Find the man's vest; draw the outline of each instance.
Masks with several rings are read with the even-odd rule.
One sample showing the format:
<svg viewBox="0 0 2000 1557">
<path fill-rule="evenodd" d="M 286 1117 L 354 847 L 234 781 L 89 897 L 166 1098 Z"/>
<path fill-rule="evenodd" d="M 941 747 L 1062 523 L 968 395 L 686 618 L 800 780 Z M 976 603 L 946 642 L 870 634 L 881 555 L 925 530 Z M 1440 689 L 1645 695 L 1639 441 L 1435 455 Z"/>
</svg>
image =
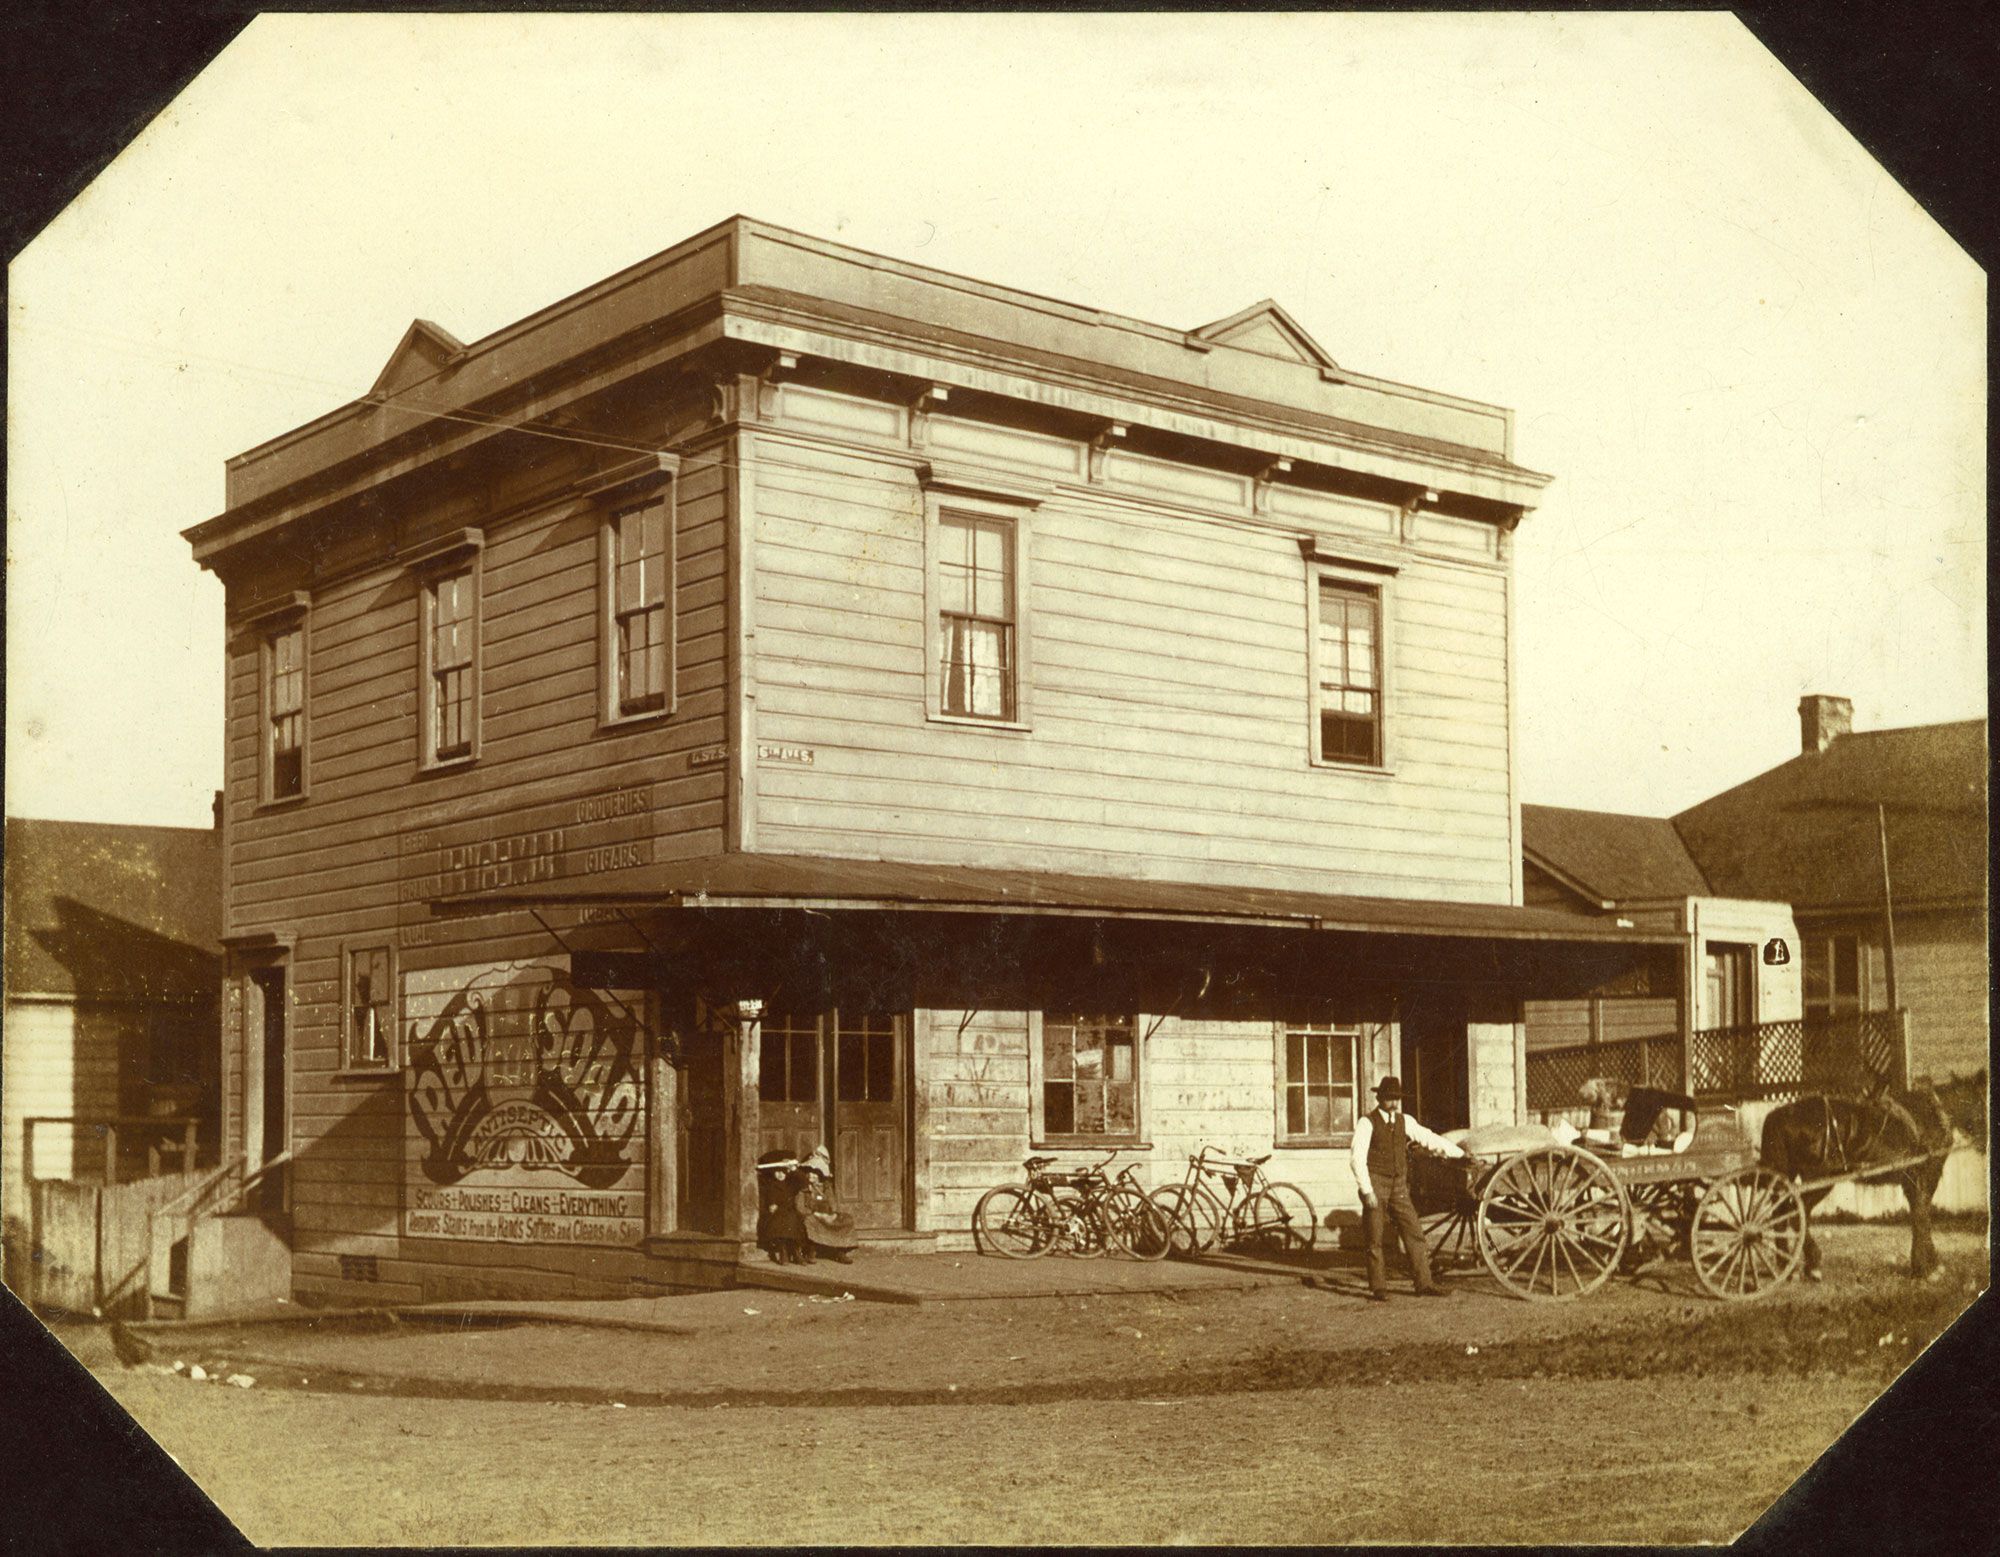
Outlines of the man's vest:
<svg viewBox="0 0 2000 1557">
<path fill-rule="evenodd" d="M 1404 1114 L 1399 1110 L 1391 1124 L 1378 1106 L 1367 1113 L 1373 1127 L 1367 1155 L 1367 1164 L 1370 1180 L 1377 1186 L 1407 1178 L 1408 1140 Z"/>
</svg>

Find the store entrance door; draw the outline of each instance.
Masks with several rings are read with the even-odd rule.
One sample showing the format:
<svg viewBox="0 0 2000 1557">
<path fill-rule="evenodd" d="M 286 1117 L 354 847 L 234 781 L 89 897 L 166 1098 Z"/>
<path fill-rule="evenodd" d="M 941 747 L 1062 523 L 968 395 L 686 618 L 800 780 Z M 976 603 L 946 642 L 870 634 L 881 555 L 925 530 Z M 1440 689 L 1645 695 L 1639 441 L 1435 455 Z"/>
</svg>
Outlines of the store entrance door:
<svg viewBox="0 0 2000 1557">
<path fill-rule="evenodd" d="M 902 1230 L 908 1226 L 908 1186 L 910 1158 L 907 1024 L 901 1017 L 836 1009 L 818 1016 L 770 1010 L 761 1023 L 759 1066 L 759 1154 L 777 1151 L 802 1159 L 817 1146 L 826 1145 L 832 1163 L 836 1196 L 861 1230 Z"/>
</svg>

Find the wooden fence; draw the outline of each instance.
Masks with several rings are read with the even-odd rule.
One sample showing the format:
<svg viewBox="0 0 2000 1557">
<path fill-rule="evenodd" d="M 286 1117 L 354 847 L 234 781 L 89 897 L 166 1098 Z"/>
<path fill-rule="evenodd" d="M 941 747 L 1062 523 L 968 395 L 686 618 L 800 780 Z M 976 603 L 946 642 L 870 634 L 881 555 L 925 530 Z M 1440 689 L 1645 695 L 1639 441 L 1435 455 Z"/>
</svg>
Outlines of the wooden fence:
<svg viewBox="0 0 2000 1557">
<path fill-rule="evenodd" d="M 142 1317 L 146 1310 L 153 1212 L 199 1184 L 202 1174 L 191 1170 L 107 1185 L 38 1179 L 31 1184 L 32 1226 L 27 1299 L 35 1308 L 117 1317 Z"/>
</svg>

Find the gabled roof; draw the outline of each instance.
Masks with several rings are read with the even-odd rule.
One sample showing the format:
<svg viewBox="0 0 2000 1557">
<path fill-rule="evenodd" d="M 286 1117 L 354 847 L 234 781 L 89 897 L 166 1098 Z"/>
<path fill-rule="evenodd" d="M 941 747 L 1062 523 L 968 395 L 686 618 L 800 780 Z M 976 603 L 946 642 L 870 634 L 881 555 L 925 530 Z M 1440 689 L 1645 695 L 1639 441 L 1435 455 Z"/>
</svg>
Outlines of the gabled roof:
<svg viewBox="0 0 2000 1557">
<path fill-rule="evenodd" d="M 390 395 L 432 377 L 464 354 L 466 346 L 443 328 L 429 320 L 415 319 L 407 329 L 368 393 L 372 396 Z"/>
<path fill-rule="evenodd" d="M 1881 865 L 1876 806 L 1885 807 L 1893 898 L 1898 903 L 1983 902 L 1988 852 L 1986 811 L 1988 762 L 1986 721 L 1973 721 L 1844 734 L 1817 753 L 1806 753 L 1674 817 L 1674 826 L 1718 894 L 1785 901 L 1802 910 L 1876 905 L 1881 901 Z"/>
<path fill-rule="evenodd" d="M 38 994 L 130 998 L 213 994 L 219 987 L 222 892 L 220 838 L 214 830 L 120 825 L 10 818 L 5 821 L 5 985 L 8 995 Z"/>
<path fill-rule="evenodd" d="M 1239 312 L 1190 332 L 1195 338 L 1318 367 L 1325 373 L 1338 374 L 1337 364 L 1279 303 L 1267 298 Z"/>
<path fill-rule="evenodd" d="M 1524 856 L 1567 886 L 1600 903 L 1616 904 L 1635 901 L 1710 895 L 1709 884 L 1670 820 L 1569 808 L 1524 804 L 1521 809 Z"/>
</svg>

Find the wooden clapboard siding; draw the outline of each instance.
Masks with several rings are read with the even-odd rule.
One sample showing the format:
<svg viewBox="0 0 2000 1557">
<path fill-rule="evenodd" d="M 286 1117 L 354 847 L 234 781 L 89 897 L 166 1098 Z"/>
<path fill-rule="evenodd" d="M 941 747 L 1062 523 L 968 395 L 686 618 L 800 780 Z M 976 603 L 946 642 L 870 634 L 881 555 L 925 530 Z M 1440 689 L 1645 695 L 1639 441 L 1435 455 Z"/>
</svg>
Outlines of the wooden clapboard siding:
<svg viewBox="0 0 2000 1557">
<path fill-rule="evenodd" d="M 720 458 L 712 453 L 690 456 L 678 481 L 675 578 L 676 708 L 667 719 L 599 730 L 599 506 L 561 498 L 537 506 L 497 491 L 490 507 L 509 516 L 485 521 L 475 506 L 403 515 L 405 534 L 484 524 L 480 593 L 480 758 L 468 768 L 418 774 L 419 579 L 391 557 L 385 539 L 344 548 L 345 575 L 308 588 L 308 795 L 301 804 L 259 807 L 260 665 L 255 633 L 231 641 L 227 684 L 228 908 L 231 931 L 273 930 L 293 939 L 288 975 L 289 1107 L 296 1282 L 324 1294 L 418 1297 L 438 1290 L 454 1266 L 524 1271 L 552 1293 L 582 1291 L 605 1251 L 407 1242 L 398 1236 L 406 1166 L 404 1077 L 341 1074 L 341 953 L 345 944 L 398 943 L 400 971 L 548 955 L 556 948 L 522 912 L 424 924 L 421 942 L 409 941 L 404 833 L 476 817 L 497 837 L 559 804 L 612 789 L 649 783 L 655 806 L 645 824 L 656 859 L 719 850 L 725 809 L 721 771 L 687 769 L 686 751 L 725 740 L 723 637 L 725 497 Z M 233 1143 L 242 1140 L 243 1080 L 240 1044 L 260 1041 L 244 1024 L 240 982 L 229 1003 L 236 1023 L 225 1075 Z M 339 1253 L 377 1255 L 381 1282 L 343 1281 Z M 527 477 L 551 492 L 577 472 L 551 464 Z M 639 1269 L 636 1254 L 619 1264 L 614 1285 Z M 245 593 L 262 599 L 272 588 L 252 583 Z"/>
<path fill-rule="evenodd" d="M 967 1247 L 973 1209 L 987 1188 L 1022 1178 L 1021 1162 L 1029 1150 L 1028 1016 L 1023 1012 L 937 1010 L 926 1012 L 928 1039 L 925 1067 L 916 1078 L 929 1126 L 923 1146 L 929 1160 L 929 1226 L 939 1233 L 941 1247 Z"/>
<path fill-rule="evenodd" d="M 36 1133 L 34 1165 L 26 1164 L 24 1119 L 29 1116 L 63 1117 L 76 1115 L 77 1057 L 76 1007 L 68 1001 L 9 1001 L 5 1004 L 4 1039 L 0 1039 L 0 1144 L 0 1185 L 4 1185 L 3 1216 L 26 1227 L 31 1208 L 26 1187 L 30 1171 L 45 1177 L 69 1177 L 74 1168 L 76 1144 L 68 1127 L 38 1126 Z"/>
<path fill-rule="evenodd" d="M 1912 1073 L 1938 1080 L 1973 1074 L 1989 1065 L 1989 995 L 1986 923 L 1977 911 L 1945 912 L 1896 913 L 1897 1000 L 1910 1014 Z"/>
<path fill-rule="evenodd" d="M 924 717 L 931 633 L 924 611 L 923 499 L 914 474 L 883 459 L 768 435 L 749 441 L 755 484 L 756 739 L 815 750 L 811 767 L 764 763 L 754 772 L 759 846 L 778 851 L 1063 869 L 1387 895 L 1507 901 L 1512 877 L 1506 578 L 1498 564 L 1467 564 L 1408 547 L 1392 587 L 1389 641 L 1391 775 L 1361 774 L 1311 766 L 1307 572 L 1291 534 L 1062 486 L 1027 519 L 1028 732 L 969 728 Z M 1441 532 L 1432 539 L 1462 550 L 1463 535 Z"/>
<path fill-rule="evenodd" d="M 1153 1187 L 1183 1181 L 1190 1158 L 1207 1146 L 1243 1156 L 1272 1155 L 1264 1170 L 1272 1181 L 1293 1183 L 1310 1198 L 1317 1212 L 1359 1203 L 1345 1147 L 1282 1147 L 1277 1144 L 1277 1047 L 1280 1029 L 1272 1022 L 1170 1017 L 1142 1018 L 1141 1033 L 1151 1031 L 1140 1056 L 1142 1133 L 1152 1146 L 1139 1171 Z"/>
</svg>

